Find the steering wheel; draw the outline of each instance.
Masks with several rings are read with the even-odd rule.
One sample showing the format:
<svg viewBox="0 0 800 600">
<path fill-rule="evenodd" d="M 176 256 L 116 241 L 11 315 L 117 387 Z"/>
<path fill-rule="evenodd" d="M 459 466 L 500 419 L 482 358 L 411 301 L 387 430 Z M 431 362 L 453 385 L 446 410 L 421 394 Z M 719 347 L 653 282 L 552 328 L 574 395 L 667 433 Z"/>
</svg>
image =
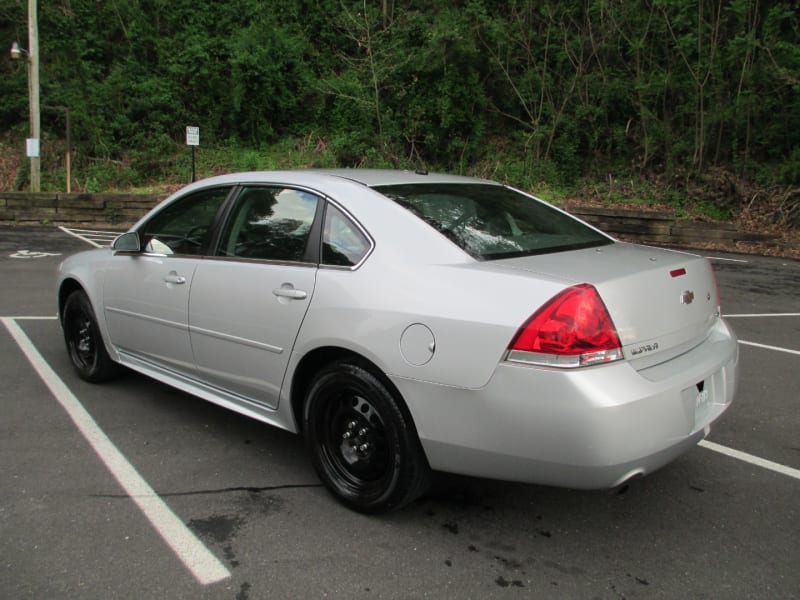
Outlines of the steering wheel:
<svg viewBox="0 0 800 600">
<path fill-rule="evenodd" d="M 203 239 L 208 229 L 206 225 L 196 225 L 189 230 L 183 237 L 183 241 L 189 244 L 199 247 L 202 245 Z"/>
</svg>

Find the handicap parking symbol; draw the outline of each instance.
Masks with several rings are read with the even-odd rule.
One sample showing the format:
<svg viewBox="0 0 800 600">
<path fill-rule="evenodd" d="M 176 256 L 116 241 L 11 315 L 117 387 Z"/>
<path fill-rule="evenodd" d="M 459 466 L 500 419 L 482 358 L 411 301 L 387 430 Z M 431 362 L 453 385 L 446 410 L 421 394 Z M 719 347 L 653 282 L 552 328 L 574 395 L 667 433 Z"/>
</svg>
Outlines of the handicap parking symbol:
<svg viewBox="0 0 800 600">
<path fill-rule="evenodd" d="M 52 253 L 35 251 L 23 250 L 19 250 L 14 253 L 9 255 L 12 258 L 33 259 L 37 258 L 41 258 L 51 256 L 60 256 L 62 253 Z"/>
</svg>

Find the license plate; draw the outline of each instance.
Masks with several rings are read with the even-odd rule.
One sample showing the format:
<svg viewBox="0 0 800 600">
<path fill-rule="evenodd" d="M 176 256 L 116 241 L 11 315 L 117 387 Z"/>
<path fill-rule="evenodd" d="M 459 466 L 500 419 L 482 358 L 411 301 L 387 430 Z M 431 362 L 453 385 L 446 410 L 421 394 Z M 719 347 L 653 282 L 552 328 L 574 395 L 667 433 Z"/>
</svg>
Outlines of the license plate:
<svg viewBox="0 0 800 600">
<path fill-rule="evenodd" d="M 695 399 L 695 425 L 697 426 L 703 423 L 703 422 L 707 417 L 711 409 L 712 400 L 710 391 L 705 388 L 701 391 L 699 391 Z"/>
</svg>

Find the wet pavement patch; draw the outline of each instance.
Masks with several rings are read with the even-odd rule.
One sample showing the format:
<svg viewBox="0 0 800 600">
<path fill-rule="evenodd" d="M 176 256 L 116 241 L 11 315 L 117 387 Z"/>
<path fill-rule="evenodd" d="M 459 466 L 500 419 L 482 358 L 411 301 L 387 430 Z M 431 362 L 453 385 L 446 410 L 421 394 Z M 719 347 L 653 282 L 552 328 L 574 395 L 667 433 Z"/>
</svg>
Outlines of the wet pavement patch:
<svg viewBox="0 0 800 600">
<path fill-rule="evenodd" d="M 507 580 L 502 576 L 500 576 L 495 579 L 495 583 L 499 586 L 504 588 L 509 586 L 518 587 L 525 587 L 521 580 Z"/>
<path fill-rule="evenodd" d="M 189 528 L 205 540 L 213 542 L 220 546 L 226 559 L 232 567 L 236 567 L 240 564 L 236 559 L 232 543 L 245 521 L 241 517 L 234 515 L 216 515 L 203 519 L 192 519 L 187 524 Z"/>
<path fill-rule="evenodd" d="M 457 523 L 453 521 L 449 521 L 442 524 L 442 527 L 451 533 L 457 535 L 459 532 L 459 527 Z"/>
</svg>

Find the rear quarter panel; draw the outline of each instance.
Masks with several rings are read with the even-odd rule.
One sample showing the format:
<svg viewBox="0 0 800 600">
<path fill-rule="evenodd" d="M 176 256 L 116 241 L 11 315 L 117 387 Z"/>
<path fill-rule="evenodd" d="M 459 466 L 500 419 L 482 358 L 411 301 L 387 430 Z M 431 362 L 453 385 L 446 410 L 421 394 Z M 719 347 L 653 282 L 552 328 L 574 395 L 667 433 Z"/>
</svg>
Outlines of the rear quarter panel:
<svg viewBox="0 0 800 600">
<path fill-rule="evenodd" d="M 421 380 L 449 386 L 479 388 L 487 383 L 517 330 L 537 307 L 565 286 L 559 279 L 536 279 L 527 274 L 497 272 L 474 263 L 448 264 L 409 264 L 380 246 L 380 239 L 372 257 L 355 272 L 320 268 L 313 299 L 295 346 L 295 352 L 301 356 L 322 345 L 343 347 L 363 355 L 377 365 L 388 375 Z M 433 333 L 435 341 L 433 356 L 427 364 L 417 366 L 409 363 L 401 351 L 400 340 L 407 327 L 418 322 L 424 325 Z"/>
<path fill-rule="evenodd" d="M 479 388 L 486 385 L 517 330 L 539 306 L 571 282 L 559 277 L 506 269 L 493 262 L 477 262 L 440 233 L 411 213 L 375 191 L 347 180 L 340 180 L 327 186 L 328 195 L 354 216 L 370 234 L 375 244 L 372 255 L 355 271 L 324 268 L 319 269 L 314 296 L 295 345 L 293 364 L 310 351 L 323 346 L 341 347 L 365 356 L 388 375 L 465 388 Z M 433 334 L 435 346 L 432 358 L 425 365 L 413 365 L 401 353 L 401 338 L 406 328 L 417 323 L 425 325 Z"/>
</svg>

